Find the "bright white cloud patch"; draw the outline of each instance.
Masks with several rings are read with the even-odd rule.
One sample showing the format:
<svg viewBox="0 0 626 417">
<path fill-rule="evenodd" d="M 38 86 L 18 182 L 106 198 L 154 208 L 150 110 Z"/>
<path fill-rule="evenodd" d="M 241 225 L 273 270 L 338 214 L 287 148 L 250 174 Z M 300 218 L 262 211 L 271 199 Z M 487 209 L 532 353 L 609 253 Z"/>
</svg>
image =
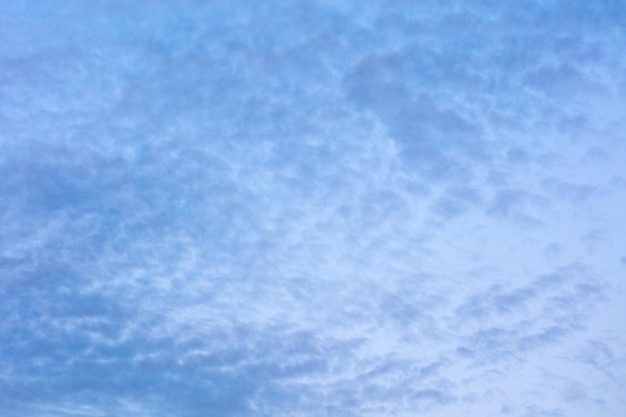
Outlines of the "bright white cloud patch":
<svg viewBox="0 0 626 417">
<path fill-rule="evenodd" d="M 626 30 L 626 7 L 619 1 L 430 2 L 230 1 L 57 1 L 5 2 L 0 18 L 0 357 L 0 414 L 18 417 L 157 416 L 359 416 L 623 416 L 626 411 L 626 220 Z"/>
</svg>

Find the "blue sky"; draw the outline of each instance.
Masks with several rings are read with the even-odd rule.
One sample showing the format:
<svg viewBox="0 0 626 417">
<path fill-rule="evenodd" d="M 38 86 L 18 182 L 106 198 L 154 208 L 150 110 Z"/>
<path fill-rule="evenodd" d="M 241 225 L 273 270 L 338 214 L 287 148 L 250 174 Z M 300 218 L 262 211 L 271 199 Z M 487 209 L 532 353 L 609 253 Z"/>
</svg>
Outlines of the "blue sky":
<svg viewBox="0 0 626 417">
<path fill-rule="evenodd" d="M 626 416 L 626 31 L 626 4 L 622 1 L 407 1 L 260 1 L 0 0 L 0 415 L 15 417 L 233 417 L 256 416 L 314 417 L 513 416 Z"/>
</svg>

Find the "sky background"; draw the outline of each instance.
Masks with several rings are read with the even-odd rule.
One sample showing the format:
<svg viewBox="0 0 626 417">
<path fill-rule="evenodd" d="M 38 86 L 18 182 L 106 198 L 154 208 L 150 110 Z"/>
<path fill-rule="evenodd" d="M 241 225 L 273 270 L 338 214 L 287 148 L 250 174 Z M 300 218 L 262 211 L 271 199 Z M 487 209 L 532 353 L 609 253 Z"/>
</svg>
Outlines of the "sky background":
<svg viewBox="0 0 626 417">
<path fill-rule="evenodd" d="M 623 417 L 626 413 L 626 2 L 620 0 L 574 1 L 401 1 L 260 1 L 0 0 L 0 415 L 10 417 L 400 417 L 483 416 Z"/>
</svg>

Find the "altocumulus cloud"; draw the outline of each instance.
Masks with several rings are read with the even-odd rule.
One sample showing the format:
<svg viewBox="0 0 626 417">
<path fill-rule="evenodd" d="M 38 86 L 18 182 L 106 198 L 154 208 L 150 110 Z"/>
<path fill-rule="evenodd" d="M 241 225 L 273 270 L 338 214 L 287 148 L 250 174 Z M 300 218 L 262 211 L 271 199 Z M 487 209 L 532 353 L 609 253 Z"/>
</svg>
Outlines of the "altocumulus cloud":
<svg viewBox="0 0 626 417">
<path fill-rule="evenodd" d="M 370 1 L 94 1 L 4 2 L 0 21 L 0 383 L 0 414 L 13 417 L 162 416 L 486 416 L 622 416 L 626 411 L 625 261 L 626 257 L 626 123 L 626 6 L 622 1 Z"/>
</svg>

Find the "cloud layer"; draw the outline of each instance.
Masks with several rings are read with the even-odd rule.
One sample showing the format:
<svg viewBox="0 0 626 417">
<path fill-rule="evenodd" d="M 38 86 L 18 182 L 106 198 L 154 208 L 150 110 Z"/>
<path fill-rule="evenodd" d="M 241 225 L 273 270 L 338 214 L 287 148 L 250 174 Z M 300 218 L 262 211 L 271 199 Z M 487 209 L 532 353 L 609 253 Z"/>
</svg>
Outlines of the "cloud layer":
<svg viewBox="0 0 626 417">
<path fill-rule="evenodd" d="M 341 2 L 209 2 L 177 1 L 13 2 L 0 19 L 0 289 L 0 414 L 15 416 L 343 416 L 621 416 L 626 411 L 625 260 L 626 59 L 626 8 L 619 2 L 409 2 L 405 1 Z"/>
</svg>

